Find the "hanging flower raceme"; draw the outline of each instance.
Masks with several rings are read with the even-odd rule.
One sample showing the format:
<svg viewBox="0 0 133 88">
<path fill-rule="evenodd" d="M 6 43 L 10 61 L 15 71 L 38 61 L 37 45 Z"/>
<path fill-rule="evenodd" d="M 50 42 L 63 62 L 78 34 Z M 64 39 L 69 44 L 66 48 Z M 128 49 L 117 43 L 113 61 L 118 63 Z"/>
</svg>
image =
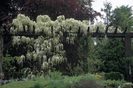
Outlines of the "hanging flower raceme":
<svg viewBox="0 0 133 88">
<path fill-rule="evenodd" d="M 16 19 L 14 19 L 12 23 L 15 26 L 11 27 L 11 33 L 22 33 L 20 32 L 32 34 L 34 31 L 34 35 L 39 34 L 41 35 L 37 37 L 33 36 L 29 36 L 29 37 L 24 36 L 20 37 L 20 36 L 13 37 L 13 43 L 14 45 L 17 44 L 25 43 L 30 46 L 33 47 L 33 50 L 27 51 L 27 53 L 24 57 L 24 55 L 21 56 L 21 58 L 31 59 L 41 61 L 42 67 L 40 68 L 44 69 L 48 69 L 51 66 L 55 65 L 60 64 L 66 60 L 66 54 L 64 48 L 64 46 L 62 42 L 64 36 L 64 32 L 67 32 L 68 34 L 66 37 L 65 42 L 67 42 L 71 44 L 74 44 L 75 38 L 77 38 L 77 34 L 76 34 L 79 30 L 79 26 L 80 28 L 80 32 L 84 34 L 85 36 L 87 33 L 88 23 L 90 22 L 86 21 L 81 21 L 73 19 L 74 18 L 66 19 L 63 15 L 56 17 L 58 18 L 54 21 L 52 21 L 48 15 L 39 15 L 36 19 L 36 21 L 31 20 L 29 17 L 22 14 L 19 14 Z"/>
</svg>

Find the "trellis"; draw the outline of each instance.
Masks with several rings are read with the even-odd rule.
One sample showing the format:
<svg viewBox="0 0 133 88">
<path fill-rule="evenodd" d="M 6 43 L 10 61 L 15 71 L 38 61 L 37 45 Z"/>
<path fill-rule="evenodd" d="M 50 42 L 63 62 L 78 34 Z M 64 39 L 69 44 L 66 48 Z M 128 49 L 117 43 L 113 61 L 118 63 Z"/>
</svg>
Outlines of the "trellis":
<svg viewBox="0 0 133 88">
<path fill-rule="evenodd" d="M 133 33 L 129 32 L 127 32 L 127 28 L 125 28 L 125 30 L 121 33 L 116 32 L 118 31 L 118 28 L 115 29 L 114 32 L 111 33 L 109 32 L 108 31 L 109 28 L 107 26 L 105 32 L 101 32 L 100 33 L 99 28 L 98 26 L 95 32 L 90 32 L 90 27 L 88 27 L 87 33 L 87 37 L 91 36 L 92 37 L 99 37 L 97 38 L 101 37 L 101 38 L 103 37 L 104 39 L 105 36 L 109 38 L 124 38 L 125 42 L 125 56 L 127 57 L 131 57 L 133 54 L 131 53 L 133 53 L 131 49 L 131 40 L 133 37 Z M 2 72 L 2 65 L 3 51 L 4 47 L 3 49 L 3 36 L 23 36 L 32 37 L 45 36 L 45 34 L 43 34 L 43 31 L 39 33 L 35 33 L 35 27 L 33 27 L 33 31 L 31 32 L 30 33 L 28 29 L 26 32 L 25 28 L 23 32 L 19 33 L 20 32 L 16 33 L 10 33 L 10 30 L 7 30 L 7 28 L 0 30 L 0 75 Z M 64 37 L 70 36 L 69 35 L 69 33 L 76 33 L 79 37 L 82 37 L 82 33 L 80 33 L 80 26 L 78 32 L 71 32 L 71 26 L 68 34 L 68 32 L 65 32 L 63 33 Z M 51 27 L 51 31 L 53 34 L 53 27 Z"/>
<path fill-rule="evenodd" d="M 105 32 L 104 33 L 99 31 L 99 27 L 98 26 L 96 32 L 90 33 L 88 28 L 88 31 L 91 35 L 93 37 L 105 37 L 105 36 L 109 38 L 123 38 L 124 39 L 125 51 L 125 55 L 126 57 L 130 57 L 133 56 L 133 52 L 131 48 L 131 40 L 133 37 L 133 33 L 131 32 L 127 32 L 127 28 L 125 28 L 125 29 L 122 33 L 118 33 L 118 28 L 116 27 L 114 31 L 115 32 L 110 33 L 109 31 L 108 33 L 109 28 L 107 26 Z"/>
</svg>

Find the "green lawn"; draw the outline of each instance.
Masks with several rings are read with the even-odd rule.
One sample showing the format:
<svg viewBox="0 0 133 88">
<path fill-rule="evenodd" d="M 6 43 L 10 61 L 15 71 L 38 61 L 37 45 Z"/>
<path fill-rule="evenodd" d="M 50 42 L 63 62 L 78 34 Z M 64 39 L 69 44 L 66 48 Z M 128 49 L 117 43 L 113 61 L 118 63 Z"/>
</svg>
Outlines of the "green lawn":
<svg viewBox="0 0 133 88">
<path fill-rule="evenodd" d="M 73 84 L 81 80 L 82 79 L 87 79 L 94 80 L 95 78 L 94 76 L 89 74 L 78 76 L 71 76 L 73 77 L 66 76 L 62 76 L 57 73 L 52 74 L 49 78 L 49 76 L 36 78 L 34 80 L 22 81 L 18 81 L 9 83 L 0 87 L 1 88 L 68 88 Z"/>
<path fill-rule="evenodd" d="M 101 78 L 99 78 L 99 76 L 88 74 L 77 76 L 71 76 L 73 77 L 67 76 L 62 76 L 57 74 L 59 73 L 54 74 L 56 73 L 52 74 L 51 76 L 41 77 L 26 81 L 20 81 L 12 82 L 2 86 L 0 86 L 0 88 L 74 88 L 76 87 L 71 87 L 76 83 L 77 83 L 81 80 L 94 80 L 97 84 L 104 85 L 110 85 L 108 86 L 112 85 L 110 86 L 114 85 L 118 86 L 118 85 L 123 82 L 119 81 L 106 81 Z M 111 86 L 110 88 L 112 88 Z"/>
</svg>

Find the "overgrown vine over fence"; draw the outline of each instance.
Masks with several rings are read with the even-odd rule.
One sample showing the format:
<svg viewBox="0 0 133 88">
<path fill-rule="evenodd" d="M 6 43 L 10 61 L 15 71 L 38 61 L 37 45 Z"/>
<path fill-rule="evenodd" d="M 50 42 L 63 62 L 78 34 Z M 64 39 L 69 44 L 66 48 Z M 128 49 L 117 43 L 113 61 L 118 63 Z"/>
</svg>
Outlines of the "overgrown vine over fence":
<svg viewBox="0 0 133 88">
<path fill-rule="evenodd" d="M 64 16 L 58 16 L 56 20 L 54 21 L 51 20 L 49 16 L 45 15 L 41 15 L 37 17 L 36 21 L 31 20 L 29 17 L 21 14 L 19 14 L 16 19 L 13 20 L 12 25 L 13 25 L 10 29 L 11 34 L 13 34 L 17 36 L 13 37 L 13 45 L 16 46 L 20 45 L 21 44 L 25 44 L 26 46 L 26 48 L 25 48 L 27 51 L 21 55 L 21 60 L 20 58 L 19 62 L 24 60 L 25 59 L 34 60 L 39 62 L 40 66 L 41 69 L 45 70 L 50 68 L 56 65 L 60 64 L 64 62 L 67 62 L 68 58 L 67 55 L 66 48 L 71 48 L 67 45 L 75 45 L 76 42 L 78 37 L 79 27 L 80 29 L 80 35 L 81 33 L 83 37 L 87 36 L 87 31 L 89 22 L 87 21 L 81 21 L 73 19 L 74 18 L 67 19 L 66 20 Z M 17 34 L 23 34 L 21 35 L 30 34 L 28 35 L 30 36 L 19 36 L 18 37 Z M 76 58 L 74 57 L 75 61 L 79 58 Z M 30 35 L 34 35 L 32 36 L 31 37 Z M 23 47 L 18 47 L 21 48 Z M 75 51 L 74 49 L 73 52 Z M 36 36 L 37 35 L 39 36 Z"/>
</svg>

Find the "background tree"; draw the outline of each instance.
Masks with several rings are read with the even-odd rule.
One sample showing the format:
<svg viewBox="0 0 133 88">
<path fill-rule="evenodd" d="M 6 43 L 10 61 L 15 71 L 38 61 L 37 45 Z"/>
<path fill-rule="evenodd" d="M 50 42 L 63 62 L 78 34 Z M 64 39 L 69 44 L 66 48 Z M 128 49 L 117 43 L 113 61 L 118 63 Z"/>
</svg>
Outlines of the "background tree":
<svg viewBox="0 0 133 88">
<path fill-rule="evenodd" d="M 11 12 L 11 9 L 9 5 L 10 0 L 3 0 L 5 1 L 0 1 L 0 33 L 3 31 L 2 28 L 2 24 L 8 20 L 9 18 L 9 12 Z M 2 79 L 3 73 L 2 69 L 3 55 L 3 37 L 0 35 L 0 46 L 1 44 L 0 49 L 0 79 Z"/>
<path fill-rule="evenodd" d="M 3 0 L 5 1 L 0 1 L 0 13 L 1 11 L 0 16 L 0 26 L 1 26 L 3 21 L 5 20 L 9 12 L 10 6 L 7 4 L 11 1 L 9 0 Z"/>
<path fill-rule="evenodd" d="M 117 7 L 117 8 L 113 10 L 111 20 L 111 25 L 115 26 L 116 27 L 117 26 L 121 28 L 121 30 L 124 30 L 127 26 L 128 28 L 128 30 L 131 31 L 131 26 L 133 25 L 133 21 L 132 8 L 128 6 L 120 6 L 122 7 Z"/>
<path fill-rule="evenodd" d="M 104 22 L 108 27 L 110 25 L 111 19 L 112 9 L 111 11 L 112 7 L 112 6 L 110 2 L 106 2 L 105 4 L 104 2 L 104 8 L 101 9 L 101 12 L 102 10 L 105 14 L 106 15 L 104 19 L 103 17 L 104 20 Z"/>
<path fill-rule="evenodd" d="M 103 67 L 101 64 L 101 71 L 108 72 L 115 72 L 117 71 L 123 74 L 126 80 L 128 80 L 132 77 L 128 77 L 129 73 L 129 71 L 131 67 L 131 65 L 129 69 L 129 63 L 126 58 L 125 60 L 124 44 L 124 40 L 122 39 L 118 39 L 115 38 L 111 39 L 107 39 L 107 41 L 102 43 L 98 44 L 97 54 L 99 59 L 101 58 L 101 59 L 103 63 Z M 131 27 L 133 24 L 132 11 L 131 7 L 127 6 L 124 6 L 118 7 L 113 10 L 110 8 L 112 8 L 111 3 L 108 2 L 104 4 L 104 8 L 101 10 L 104 11 L 106 15 L 105 20 L 105 24 L 108 26 L 119 27 L 121 31 L 122 30 L 125 30 L 126 27 L 128 27 L 128 31 L 131 31 L 132 30 Z M 102 52 L 105 51 L 107 52 Z"/>
<path fill-rule="evenodd" d="M 125 55 L 124 48 L 124 43 L 123 39 L 119 39 L 113 38 L 110 39 L 106 38 L 103 40 L 99 40 L 98 45 L 96 47 L 96 51 L 97 59 L 100 59 L 103 64 L 101 64 L 99 72 L 100 70 L 100 72 L 102 71 L 107 73 L 112 72 L 119 72 L 123 74 L 124 74 L 125 78 L 127 77 L 126 68 L 125 69 L 126 62 L 125 64 L 126 60 L 125 58 L 124 60 Z M 104 51 L 106 52 L 103 52 Z"/>
<path fill-rule="evenodd" d="M 80 19 L 84 20 L 82 19 L 87 19 L 89 20 L 96 17 L 97 16 L 101 14 L 93 10 L 90 10 L 86 7 L 85 7 L 84 3 L 82 3 L 78 0 L 33 0 L 35 1 L 30 0 L 26 1 L 28 0 L 23 0 L 23 4 L 19 5 L 22 7 L 22 11 L 21 12 L 29 16 L 33 19 L 34 19 L 38 16 L 36 15 L 45 15 L 45 14 L 50 16 L 51 18 L 55 20 L 57 16 L 61 15 L 65 15 L 66 18 L 71 18 Z M 91 1 L 87 1 L 89 6 L 90 4 L 91 6 Z"/>
<path fill-rule="evenodd" d="M 86 18 L 91 22 L 93 23 L 94 21 L 95 18 L 96 20 L 96 16 L 101 16 L 101 14 L 93 9 L 92 6 L 92 2 L 93 4 L 94 0 L 79 0 L 83 9 L 83 11 L 86 11 L 84 13 L 86 14 Z M 88 17 L 87 18 L 87 16 L 88 16 Z"/>
</svg>

